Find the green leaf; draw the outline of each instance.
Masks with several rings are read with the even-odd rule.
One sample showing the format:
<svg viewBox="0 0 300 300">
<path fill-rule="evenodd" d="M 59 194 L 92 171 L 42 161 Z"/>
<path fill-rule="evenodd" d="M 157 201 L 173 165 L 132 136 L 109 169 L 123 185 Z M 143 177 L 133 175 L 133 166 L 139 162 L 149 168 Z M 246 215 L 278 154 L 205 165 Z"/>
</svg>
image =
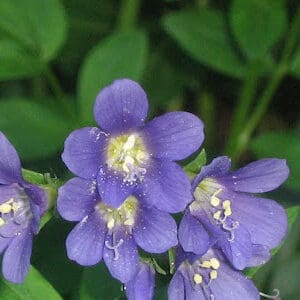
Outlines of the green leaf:
<svg viewBox="0 0 300 300">
<path fill-rule="evenodd" d="M 300 79 L 300 47 L 299 47 L 295 54 L 294 58 L 292 60 L 290 67 L 291 74 Z"/>
<path fill-rule="evenodd" d="M 80 72 L 78 87 L 79 91 L 79 102 L 81 117 L 84 123 L 89 124 L 93 122 L 93 107 L 96 96 L 102 88 L 111 83 L 114 79 L 127 77 L 136 80 L 140 80 L 144 70 L 146 63 L 148 48 L 147 37 L 145 32 L 135 30 L 122 33 L 115 33 L 111 35 L 106 39 L 100 42 L 90 53 L 85 60 Z"/>
<path fill-rule="evenodd" d="M 13 284 L 7 281 L 1 276 L 0 281 L 0 299 L 19 300 L 40 300 L 41 297 L 49 300 L 62 300 L 61 296 L 57 292 L 50 284 L 49 282 L 45 280 L 41 274 L 32 266 L 30 266 L 30 270 L 26 277 L 24 284 L 20 285 L 21 284 Z"/>
<path fill-rule="evenodd" d="M 108 299 L 118 299 L 124 294 L 122 291 L 122 284 L 111 276 L 103 262 L 93 267 L 89 267 L 84 269 L 80 288 L 80 299 L 85 300 L 91 300 L 98 299 L 102 297 Z"/>
<path fill-rule="evenodd" d="M 36 58 L 31 55 L 28 51 L 23 48 L 18 44 L 16 42 L 9 39 L 0 39 L 0 80 L 14 79 L 23 77 L 28 76 L 32 76 L 38 73 L 42 70 L 42 65 L 38 62 Z"/>
<path fill-rule="evenodd" d="M 233 0 L 230 11 L 230 23 L 234 34 L 241 48 L 248 58 L 253 59 L 264 56 L 267 52 L 280 38 L 285 31 L 287 26 L 287 15 L 282 1 L 266 0 Z"/>
<path fill-rule="evenodd" d="M 184 167 L 184 170 L 190 173 L 197 174 L 198 174 L 202 166 L 206 164 L 206 153 L 205 149 L 202 149 L 200 153 L 189 163 Z"/>
<path fill-rule="evenodd" d="M 66 37 L 66 21 L 64 9 L 59 0 L 49 0 L 45 1 L 35 0 L 28 0 L 24 1 L 14 0 L 0 0 L 0 80 L 18 78 L 31 76 L 42 71 L 45 64 L 55 56 L 62 45 Z"/>
<path fill-rule="evenodd" d="M 286 183 L 285 183 L 287 187 L 296 191 L 300 191 L 299 179 L 300 177 L 300 162 L 299 158 L 300 148 L 300 137 L 298 132 L 294 131 L 286 131 L 284 132 L 276 132 L 264 133 L 255 138 L 252 142 L 251 147 L 255 154 L 259 157 L 274 157 L 283 158 L 287 159 L 288 165 L 291 171 L 290 175 Z"/>
<path fill-rule="evenodd" d="M 295 206 L 287 209 L 286 208 L 286 212 L 288 217 L 288 227 L 289 231 L 299 216 L 300 214 L 300 206 Z M 256 273 L 262 266 L 257 266 L 259 267 L 255 267 L 247 269 L 244 273 L 247 277 L 252 278 Z M 282 244 L 276 248 L 272 250 L 272 256 L 276 254 L 279 251 L 282 246 Z"/>
<path fill-rule="evenodd" d="M 3 100 L 0 101 L 0 130 L 4 132 L 18 151 L 19 154 L 22 159 L 29 160 L 46 157 L 56 153 L 62 149 L 64 140 L 72 128 L 70 121 L 62 115 L 46 106 L 39 103 L 22 99 L 17 99 Z"/>
<path fill-rule="evenodd" d="M 245 73 L 245 68 L 237 56 L 231 44 L 229 36 L 226 30 L 225 18 L 220 11 L 204 9 L 200 11 L 184 11 L 174 14 L 167 15 L 163 20 L 163 24 L 165 29 L 181 46 L 192 58 L 222 73 L 235 77 L 243 77 Z"/>
</svg>

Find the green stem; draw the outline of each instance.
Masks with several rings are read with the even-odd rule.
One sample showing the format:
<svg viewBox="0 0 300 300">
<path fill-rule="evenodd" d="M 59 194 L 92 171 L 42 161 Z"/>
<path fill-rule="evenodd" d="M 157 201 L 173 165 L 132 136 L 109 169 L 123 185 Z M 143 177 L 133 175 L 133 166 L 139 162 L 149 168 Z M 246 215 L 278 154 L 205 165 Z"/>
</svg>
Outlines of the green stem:
<svg viewBox="0 0 300 300">
<path fill-rule="evenodd" d="M 51 88 L 57 99 L 62 99 L 65 97 L 62 89 L 59 82 L 56 77 L 54 73 L 49 66 L 48 68 L 47 66 L 45 73 L 45 75 L 51 87 Z"/>
<path fill-rule="evenodd" d="M 290 57 L 296 45 L 299 38 L 300 30 L 300 5 L 291 25 L 288 35 L 288 39 L 282 53 L 282 58 L 271 78 L 259 101 L 252 114 L 248 119 L 248 121 L 244 127 L 241 122 L 242 129 L 238 135 L 237 134 L 236 142 L 230 150 L 233 161 L 236 161 L 246 148 L 253 133 L 263 117 L 267 110 L 274 94 L 282 80 L 288 71 Z"/>
<path fill-rule="evenodd" d="M 118 28 L 120 31 L 124 31 L 129 30 L 135 27 L 137 21 L 139 9 L 140 9 L 140 0 L 123 0 L 121 6 L 119 16 L 118 24 Z"/>
<path fill-rule="evenodd" d="M 233 117 L 232 123 L 230 128 L 229 135 L 225 149 L 225 153 L 227 153 L 231 158 L 236 148 L 237 144 L 237 140 L 236 138 L 241 130 L 243 126 L 250 109 L 251 105 L 253 102 L 256 90 L 257 83 L 259 78 L 259 74 L 261 69 L 261 63 L 258 61 L 256 61 L 251 64 L 246 77 L 235 111 Z"/>
</svg>

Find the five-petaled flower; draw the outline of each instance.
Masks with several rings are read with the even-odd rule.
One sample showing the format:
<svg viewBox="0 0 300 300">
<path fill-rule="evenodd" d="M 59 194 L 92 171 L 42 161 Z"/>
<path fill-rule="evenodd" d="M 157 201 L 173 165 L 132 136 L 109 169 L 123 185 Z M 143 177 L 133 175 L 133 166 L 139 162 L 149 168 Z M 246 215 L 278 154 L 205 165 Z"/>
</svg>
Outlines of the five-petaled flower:
<svg viewBox="0 0 300 300">
<path fill-rule="evenodd" d="M 202 168 L 200 173 L 194 180 L 192 185 L 194 196 L 194 200 L 187 209 L 179 227 L 179 241 L 185 251 L 189 251 L 201 255 L 213 244 L 221 250 L 234 267 L 241 270 L 246 267 L 255 266 L 265 263 L 270 257 L 270 249 L 274 248 L 280 244 L 287 231 L 287 217 L 283 208 L 273 200 L 258 197 L 249 193 L 259 193 L 271 191 L 283 183 L 288 176 L 289 170 L 284 159 L 263 159 L 253 162 L 234 172 L 230 172 L 231 163 L 227 156 L 215 158 L 211 164 Z"/>
<path fill-rule="evenodd" d="M 124 283 L 128 282 L 134 278 L 139 270 L 140 265 L 137 245 L 149 253 L 161 253 L 166 251 L 177 244 L 177 227 L 175 222 L 169 214 L 154 207 L 147 207 L 140 201 L 138 195 L 130 195 L 126 199 L 118 208 L 111 207 L 99 199 L 96 182 L 80 178 L 73 178 L 60 188 L 57 203 L 59 212 L 64 219 L 71 221 L 80 221 L 71 232 L 68 237 L 66 243 L 68 257 L 80 264 L 85 266 L 97 264 L 103 258 L 112 276 Z"/>
<path fill-rule="evenodd" d="M 218 250 L 210 248 L 203 256 L 196 255 L 191 253 L 186 253 L 179 248 L 177 252 L 177 259 L 176 263 L 178 267 L 170 283 L 168 290 L 168 300 L 224 300 L 222 299 L 230 300 L 244 299 L 245 300 L 256 300 L 260 299 L 258 291 L 252 281 L 246 278 L 242 273 L 231 268 L 226 260 Z"/>
<path fill-rule="evenodd" d="M 0 131 L 0 150 L 1 154 L 0 159 L 0 253 L 4 252 L 2 264 L 2 272 L 5 278 L 10 281 L 16 283 L 22 283 L 29 269 L 32 246 L 33 235 L 37 234 L 41 216 L 45 213 L 48 203 L 47 197 L 44 191 L 37 186 L 29 183 L 24 180 L 22 176 L 20 160 L 15 149 L 7 139 Z"/>
<path fill-rule="evenodd" d="M 139 200 L 148 206 L 154 206 L 159 209 L 168 212 L 173 213 L 182 211 L 192 199 L 191 186 L 186 174 L 174 161 L 185 159 L 200 147 L 204 139 L 203 124 L 196 115 L 186 112 L 173 112 L 162 115 L 145 124 L 148 108 L 148 104 L 146 94 L 139 84 L 129 79 L 121 79 L 115 81 L 110 85 L 102 90 L 97 97 L 94 108 L 94 117 L 101 129 L 94 127 L 87 127 L 73 131 L 66 140 L 62 159 L 70 170 L 78 177 L 89 180 L 96 180 L 99 193 L 103 202 L 112 207 L 117 208 L 133 193 L 139 195 Z"/>
</svg>

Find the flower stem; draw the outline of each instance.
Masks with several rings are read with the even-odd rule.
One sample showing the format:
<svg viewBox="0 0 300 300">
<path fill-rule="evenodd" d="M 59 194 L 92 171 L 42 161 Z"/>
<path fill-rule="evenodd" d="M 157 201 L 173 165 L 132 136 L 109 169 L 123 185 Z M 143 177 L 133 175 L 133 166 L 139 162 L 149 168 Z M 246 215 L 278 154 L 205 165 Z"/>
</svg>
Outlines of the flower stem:
<svg viewBox="0 0 300 300">
<path fill-rule="evenodd" d="M 245 83 L 246 101 L 242 95 L 242 101 L 245 103 L 240 103 L 237 108 L 236 114 L 242 113 L 242 116 L 235 116 L 233 120 L 238 119 L 234 123 L 227 148 L 228 153 L 230 154 L 233 161 L 237 160 L 246 148 L 254 131 L 257 127 L 267 110 L 274 94 L 282 80 L 288 71 L 290 57 L 297 43 L 300 32 L 300 5 L 291 25 L 290 30 L 287 36 L 288 38 L 284 49 L 283 50 L 281 59 L 266 88 L 263 92 L 252 114 L 247 119 L 246 125 L 242 124 L 245 122 L 254 92 L 250 89 L 255 89 L 255 85 L 251 87 L 250 81 L 248 88 Z M 247 107 L 241 108 L 241 106 L 246 104 Z M 250 95 L 249 100 L 247 94 L 247 93 Z M 246 90 L 249 88 L 248 92 Z"/>
<path fill-rule="evenodd" d="M 121 6 L 119 16 L 118 25 L 118 29 L 121 31 L 125 31 L 134 28 L 136 24 L 140 7 L 140 0 L 123 0 Z"/>
</svg>

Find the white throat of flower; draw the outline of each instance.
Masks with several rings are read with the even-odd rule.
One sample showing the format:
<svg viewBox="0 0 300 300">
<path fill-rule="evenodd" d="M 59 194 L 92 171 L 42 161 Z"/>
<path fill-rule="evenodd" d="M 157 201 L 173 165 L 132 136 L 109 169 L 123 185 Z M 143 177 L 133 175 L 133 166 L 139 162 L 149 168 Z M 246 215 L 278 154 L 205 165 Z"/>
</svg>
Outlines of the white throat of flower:
<svg viewBox="0 0 300 300">
<path fill-rule="evenodd" d="M 133 133 L 128 135 L 126 134 L 115 137 L 110 137 L 107 148 L 107 161 L 108 167 L 114 170 L 123 172 L 125 175 L 124 182 L 132 183 L 143 180 L 146 170 L 145 166 L 149 158 L 149 155 L 143 140 L 141 136 L 135 133 Z"/>
<path fill-rule="evenodd" d="M 232 242 L 235 238 L 234 231 L 239 225 L 239 222 L 235 221 L 229 221 L 228 217 L 232 215 L 231 200 L 227 199 L 221 199 L 220 196 L 223 190 L 223 186 L 215 180 L 211 178 L 205 178 L 196 188 L 194 194 L 195 201 L 191 204 L 189 208 L 191 212 L 203 209 L 209 212 L 210 218 L 214 224 L 221 225 L 224 230 L 229 232 L 230 234 L 228 241 Z"/>
<path fill-rule="evenodd" d="M 6 201 L 0 205 L 0 229 L 6 224 L 10 222 L 14 222 L 16 224 L 21 225 L 29 220 L 33 217 L 33 215 L 31 211 L 30 205 L 28 197 L 25 193 L 20 193 L 22 194 L 18 194 L 15 198 L 11 198 Z"/>
<path fill-rule="evenodd" d="M 115 230 L 121 227 L 121 226 L 125 228 L 127 234 L 132 234 L 132 229 L 134 225 L 137 212 L 138 204 L 138 200 L 133 196 L 129 196 L 119 208 L 113 208 L 104 204 L 105 203 L 101 202 L 96 205 L 96 209 L 100 214 L 101 218 L 105 221 L 108 231 L 108 234 L 112 236 L 112 242 L 105 241 L 105 246 L 109 249 L 114 251 L 114 260 L 119 260 L 119 253 L 118 248 L 124 243 L 123 239 L 116 240 Z"/>
</svg>

